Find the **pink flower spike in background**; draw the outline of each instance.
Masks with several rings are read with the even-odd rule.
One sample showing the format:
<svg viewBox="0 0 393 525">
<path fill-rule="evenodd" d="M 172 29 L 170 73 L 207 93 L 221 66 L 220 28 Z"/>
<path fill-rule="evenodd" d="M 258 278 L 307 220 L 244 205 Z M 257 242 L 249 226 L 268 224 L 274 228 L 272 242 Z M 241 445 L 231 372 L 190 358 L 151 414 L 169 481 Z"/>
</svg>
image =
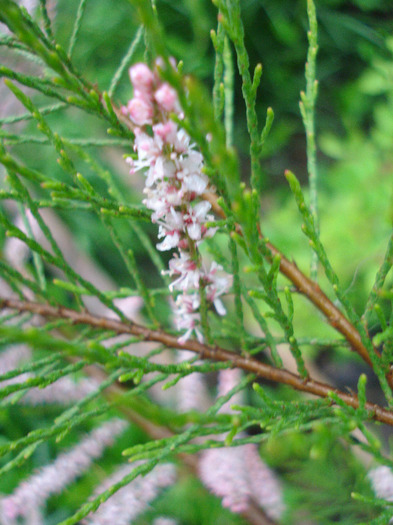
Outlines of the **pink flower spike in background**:
<svg viewBox="0 0 393 525">
<path fill-rule="evenodd" d="M 283 501 L 282 489 L 276 476 L 262 460 L 255 444 L 209 449 L 201 453 L 199 465 L 199 472 L 201 480 L 209 490 L 222 499 L 223 506 L 228 508 L 235 513 L 244 513 L 250 508 L 251 502 L 263 508 L 267 515 L 273 519 L 279 519 L 283 514 L 285 507 Z M 219 372 L 218 391 L 218 397 L 225 396 L 238 385 L 241 379 L 241 371 L 237 369 L 227 369 Z M 233 413 L 231 405 L 243 403 L 242 392 L 237 392 L 220 408 L 220 413 Z"/>
<path fill-rule="evenodd" d="M 139 515 L 149 509 L 149 505 L 158 495 L 160 491 L 174 483 L 176 479 L 176 470 L 174 465 L 169 463 L 165 463 L 158 465 L 150 472 L 144 476 L 139 476 L 116 492 L 106 501 L 91 515 L 82 522 L 85 525 L 128 525 L 134 521 Z M 127 475 L 131 472 L 136 465 L 127 465 L 122 467 L 99 486 L 95 493 L 96 495 L 101 493 L 123 479 Z"/>
<path fill-rule="evenodd" d="M 3 524 L 7 525 L 20 516 L 27 516 L 36 510 L 40 510 L 50 496 L 61 492 L 87 470 L 95 459 L 99 458 L 103 453 L 127 427 L 128 423 L 119 419 L 112 419 L 94 430 L 72 449 L 58 456 L 53 463 L 43 468 L 19 485 L 12 495 L 3 497 L 0 501 L 0 518 Z"/>
<path fill-rule="evenodd" d="M 373 469 L 368 473 L 368 477 L 370 480 L 375 493 L 377 497 L 385 499 L 389 501 L 393 501 L 393 472 L 389 467 L 385 466 L 380 466 Z"/>
</svg>

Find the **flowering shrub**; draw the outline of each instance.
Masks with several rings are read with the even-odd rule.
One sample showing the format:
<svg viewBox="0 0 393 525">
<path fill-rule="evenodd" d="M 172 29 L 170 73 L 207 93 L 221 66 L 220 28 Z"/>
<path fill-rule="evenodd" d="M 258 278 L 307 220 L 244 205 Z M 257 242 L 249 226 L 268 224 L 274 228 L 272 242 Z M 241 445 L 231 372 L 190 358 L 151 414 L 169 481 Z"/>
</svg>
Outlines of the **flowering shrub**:
<svg viewBox="0 0 393 525">
<path fill-rule="evenodd" d="M 366 115 L 355 102 L 348 110 L 351 117 L 361 114 L 374 129 L 360 137 L 359 127 L 346 139 L 321 133 L 320 146 L 337 161 L 329 165 L 318 158 L 315 118 L 319 113 L 317 71 L 318 29 L 314 1 L 307 1 L 308 50 L 297 126 L 304 125 L 307 162 L 296 167 L 294 150 L 282 156 L 280 148 L 291 130 L 287 120 L 273 126 L 274 111 L 269 107 L 261 125 L 261 63 L 251 72 L 247 23 L 257 2 L 214 0 L 213 5 L 136 0 L 101 14 L 101 3 L 79 2 L 71 28 L 66 3 L 0 1 L 2 63 L 0 157 L 4 182 L 1 190 L 0 331 L 0 423 L 0 521 L 6 525 L 27 524 L 197 524 L 388 523 L 392 516 L 392 463 L 380 429 L 393 427 L 392 318 L 391 270 L 393 255 L 387 181 L 393 164 L 391 149 L 391 40 L 362 31 L 385 50 L 351 89 L 375 94 L 380 107 Z M 135 34 L 117 69 L 102 27 L 120 41 L 110 22 L 117 17 L 121 35 Z M 288 168 L 279 198 L 265 181 L 280 161 L 302 173 L 303 185 Z M 296 35 L 267 3 L 263 6 L 285 42 L 296 41 Z M 202 37 L 187 47 L 187 28 L 179 27 L 173 11 L 190 13 L 192 31 Z M 330 3 L 321 9 L 322 32 L 329 24 Z M 335 243 L 345 255 L 345 269 L 336 264 Z M 354 242 L 348 232 L 359 230 L 362 242 Z M 368 238 L 370 260 L 362 258 Z M 325 224 L 335 225 L 333 240 Z M 89 67 L 80 66 L 87 52 Z M 209 56 L 208 27 L 213 47 Z M 365 10 L 367 2 L 352 3 Z"/>
</svg>

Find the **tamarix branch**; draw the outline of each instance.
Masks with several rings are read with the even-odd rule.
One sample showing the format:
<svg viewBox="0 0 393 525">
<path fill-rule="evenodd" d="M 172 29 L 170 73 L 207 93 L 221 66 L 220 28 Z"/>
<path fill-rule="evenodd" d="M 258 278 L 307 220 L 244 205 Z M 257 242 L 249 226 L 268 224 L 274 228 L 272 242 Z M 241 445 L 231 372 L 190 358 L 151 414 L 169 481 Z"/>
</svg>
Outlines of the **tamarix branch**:
<svg viewBox="0 0 393 525">
<path fill-rule="evenodd" d="M 191 2 L 132 0 L 123 3 L 53 0 L 0 0 L 0 207 L 0 524 L 61 525 L 199 524 L 258 525 L 355 523 L 384 524 L 393 520 L 393 463 L 388 442 L 393 422 L 393 323 L 391 201 L 393 100 L 391 18 L 383 0 L 340 2 L 277 0 L 274 9 L 269 2 L 222 0 Z"/>
</svg>

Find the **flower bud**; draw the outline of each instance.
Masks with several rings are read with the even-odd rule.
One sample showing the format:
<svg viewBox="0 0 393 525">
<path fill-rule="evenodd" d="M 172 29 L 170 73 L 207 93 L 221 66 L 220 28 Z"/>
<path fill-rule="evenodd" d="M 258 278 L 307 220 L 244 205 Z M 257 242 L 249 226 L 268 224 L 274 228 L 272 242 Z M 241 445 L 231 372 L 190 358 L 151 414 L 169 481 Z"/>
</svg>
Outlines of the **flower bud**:
<svg viewBox="0 0 393 525">
<path fill-rule="evenodd" d="M 155 92 L 154 97 L 160 109 L 166 112 L 178 112 L 180 108 L 179 107 L 178 99 L 176 91 L 167 83 L 163 83 L 159 89 Z"/>
<path fill-rule="evenodd" d="M 152 105 L 140 98 L 134 98 L 128 102 L 127 109 L 130 117 L 133 122 L 139 126 L 142 126 L 146 124 L 151 124 L 154 113 L 154 109 Z"/>
<path fill-rule="evenodd" d="M 154 80 L 154 76 L 152 72 L 146 64 L 142 63 L 137 63 L 129 69 L 129 73 L 130 79 L 134 89 L 138 89 L 142 91 L 151 90 Z"/>
</svg>

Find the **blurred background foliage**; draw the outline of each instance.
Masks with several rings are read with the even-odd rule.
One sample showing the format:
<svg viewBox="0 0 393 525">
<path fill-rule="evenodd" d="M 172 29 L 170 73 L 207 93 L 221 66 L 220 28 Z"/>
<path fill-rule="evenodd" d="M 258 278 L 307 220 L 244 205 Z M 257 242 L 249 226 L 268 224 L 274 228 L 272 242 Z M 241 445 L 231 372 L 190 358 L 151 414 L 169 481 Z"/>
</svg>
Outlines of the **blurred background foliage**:
<svg viewBox="0 0 393 525">
<path fill-rule="evenodd" d="M 316 116 L 321 234 L 327 252 L 357 311 L 361 313 L 386 246 L 393 219 L 392 187 L 393 157 L 393 70 L 392 5 L 390 0 L 318 0 L 316 4 L 319 24 L 319 49 L 316 75 L 320 82 Z M 265 194 L 263 201 L 263 230 L 286 255 L 307 272 L 310 256 L 307 242 L 301 232 L 301 220 L 283 175 L 285 169 L 291 170 L 306 184 L 306 152 L 304 131 L 298 104 L 300 91 L 305 87 L 304 66 L 307 50 L 307 16 L 304 0 L 242 0 L 242 6 L 247 44 L 252 68 L 260 61 L 263 65 L 263 77 L 258 99 L 258 111 L 262 122 L 268 106 L 274 109 L 275 119 L 262 159 Z M 268 442 L 263 448 L 264 458 L 286 478 L 287 501 L 297 507 L 296 515 L 289 514 L 285 523 L 352 524 L 374 516 L 372 509 L 351 500 L 351 491 L 368 492 L 364 468 L 331 433 L 327 436 L 323 428 L 312 436 L 296 434 Z M 74 59 L 77 68 L 102 90 L 107 88 L 138 27 L 136 12 L 127 0 L 88 2 Z M 168 48 L 175 59 L 184 61 L 184 71 L 199 78 L 210 87 L 213 82 L 214 55 L 209 33 L 217 25 L 216 10 L 209 0 L 156 0 L 158 12 L 166 31 Z M 179 521 L 184 524 L 241 523 L 241 519 L 222 512 L 219 501 L 208 494 L 197 481 L 185 477 L 156 504 L 159 513 L 182 509 Z M 61 215 L 82 248 L 121 286 L 128 286 L 128 275 L 119 256 L 114 253 L 110 240 L 93 214 L 76 212 Z M 69 108 L 48 116 L 48 123 L 64 137 L 107 137 L 103 124 L 85 115 L 81 124 L 77 110 Z M 33 421 L 27 408 L 12 408 L 2 414 L 1 425 L 16 436 L 25 434 L 26 428 L 51 424 L 53 408 L 43 408 L 40 421 Z M 13 149 L 35 169 L 53 171 L 60 181 L 63 175 L 56 162 L 56 155 L 49 146 L 17 145 Z M 342 372 L 341 348 L 329 349 L 329 359 L 325 360 L 326 349 L 313 349 L 311 354 L 328 375 L 336 377 L 341 370 L 343 384 L 353 386 L 351 374 L 358 378 L 358 358 Z M 244 179 L 248 180 L 248 149 L 244 105 L 239 77 L 236 77 L 235 142 L 243 164 Z M 295 317 L 298 335 L 332 335 L 332 331 L 300 297 L 296 304 Z M 56 38 L 67 49 L 78 5 L 76 0 L 58 1 L 54 23 Z M 136 236 L 125 221 L 123 234 L 133 248 L 148 284 L 159 285 L 160 277 L 145 256 Z M 104 168 L 122 174 L 120 184 L 127 188 L 127 169 L 122 160 L 123 150 L 109 148 L 96 151 Z M 69 512 L 60 510 L 80 503 L 85 496 L 78 491 L 61 496 L 54 504 L 51 523 L 57 523 Z M 46 461 L 57 452 L 46 446 L 22 468 L 30 470 Z M 125 74 L 113 99 L 121 106 L 132 95 L 128 78 Z M 141 182 L 132 181 L 135 191 L 128 193 L 130 202 L 141 202 Z M 126 438 L 128 446 L 141 437 L 135 428 Z M 7 478 L 8 489 L 0 482 L 0 489 L 7 493 L 17 482 L 17 478 Z M 39 136 L 34 123 L 29 123 L 23 132 Z M 145 60 L 144 43 L 140 46 L 135 60 Z M 154 241 L 155 227 L 146 224 L 146 230 Z M 150 522 L 147 515 L 137 522 L 141 524 Z M 97 471 L 91 471 L 86 477 L 97 476 Z M 17 129 L 17 125 L 9 125 L 8 130 Z M 333 478 L 335 486 L 326 486 Z M 82 173 L 89 175 L 86 164 Z M 98 468 L 105 468 L 105 459 Z"/>
</svg>

